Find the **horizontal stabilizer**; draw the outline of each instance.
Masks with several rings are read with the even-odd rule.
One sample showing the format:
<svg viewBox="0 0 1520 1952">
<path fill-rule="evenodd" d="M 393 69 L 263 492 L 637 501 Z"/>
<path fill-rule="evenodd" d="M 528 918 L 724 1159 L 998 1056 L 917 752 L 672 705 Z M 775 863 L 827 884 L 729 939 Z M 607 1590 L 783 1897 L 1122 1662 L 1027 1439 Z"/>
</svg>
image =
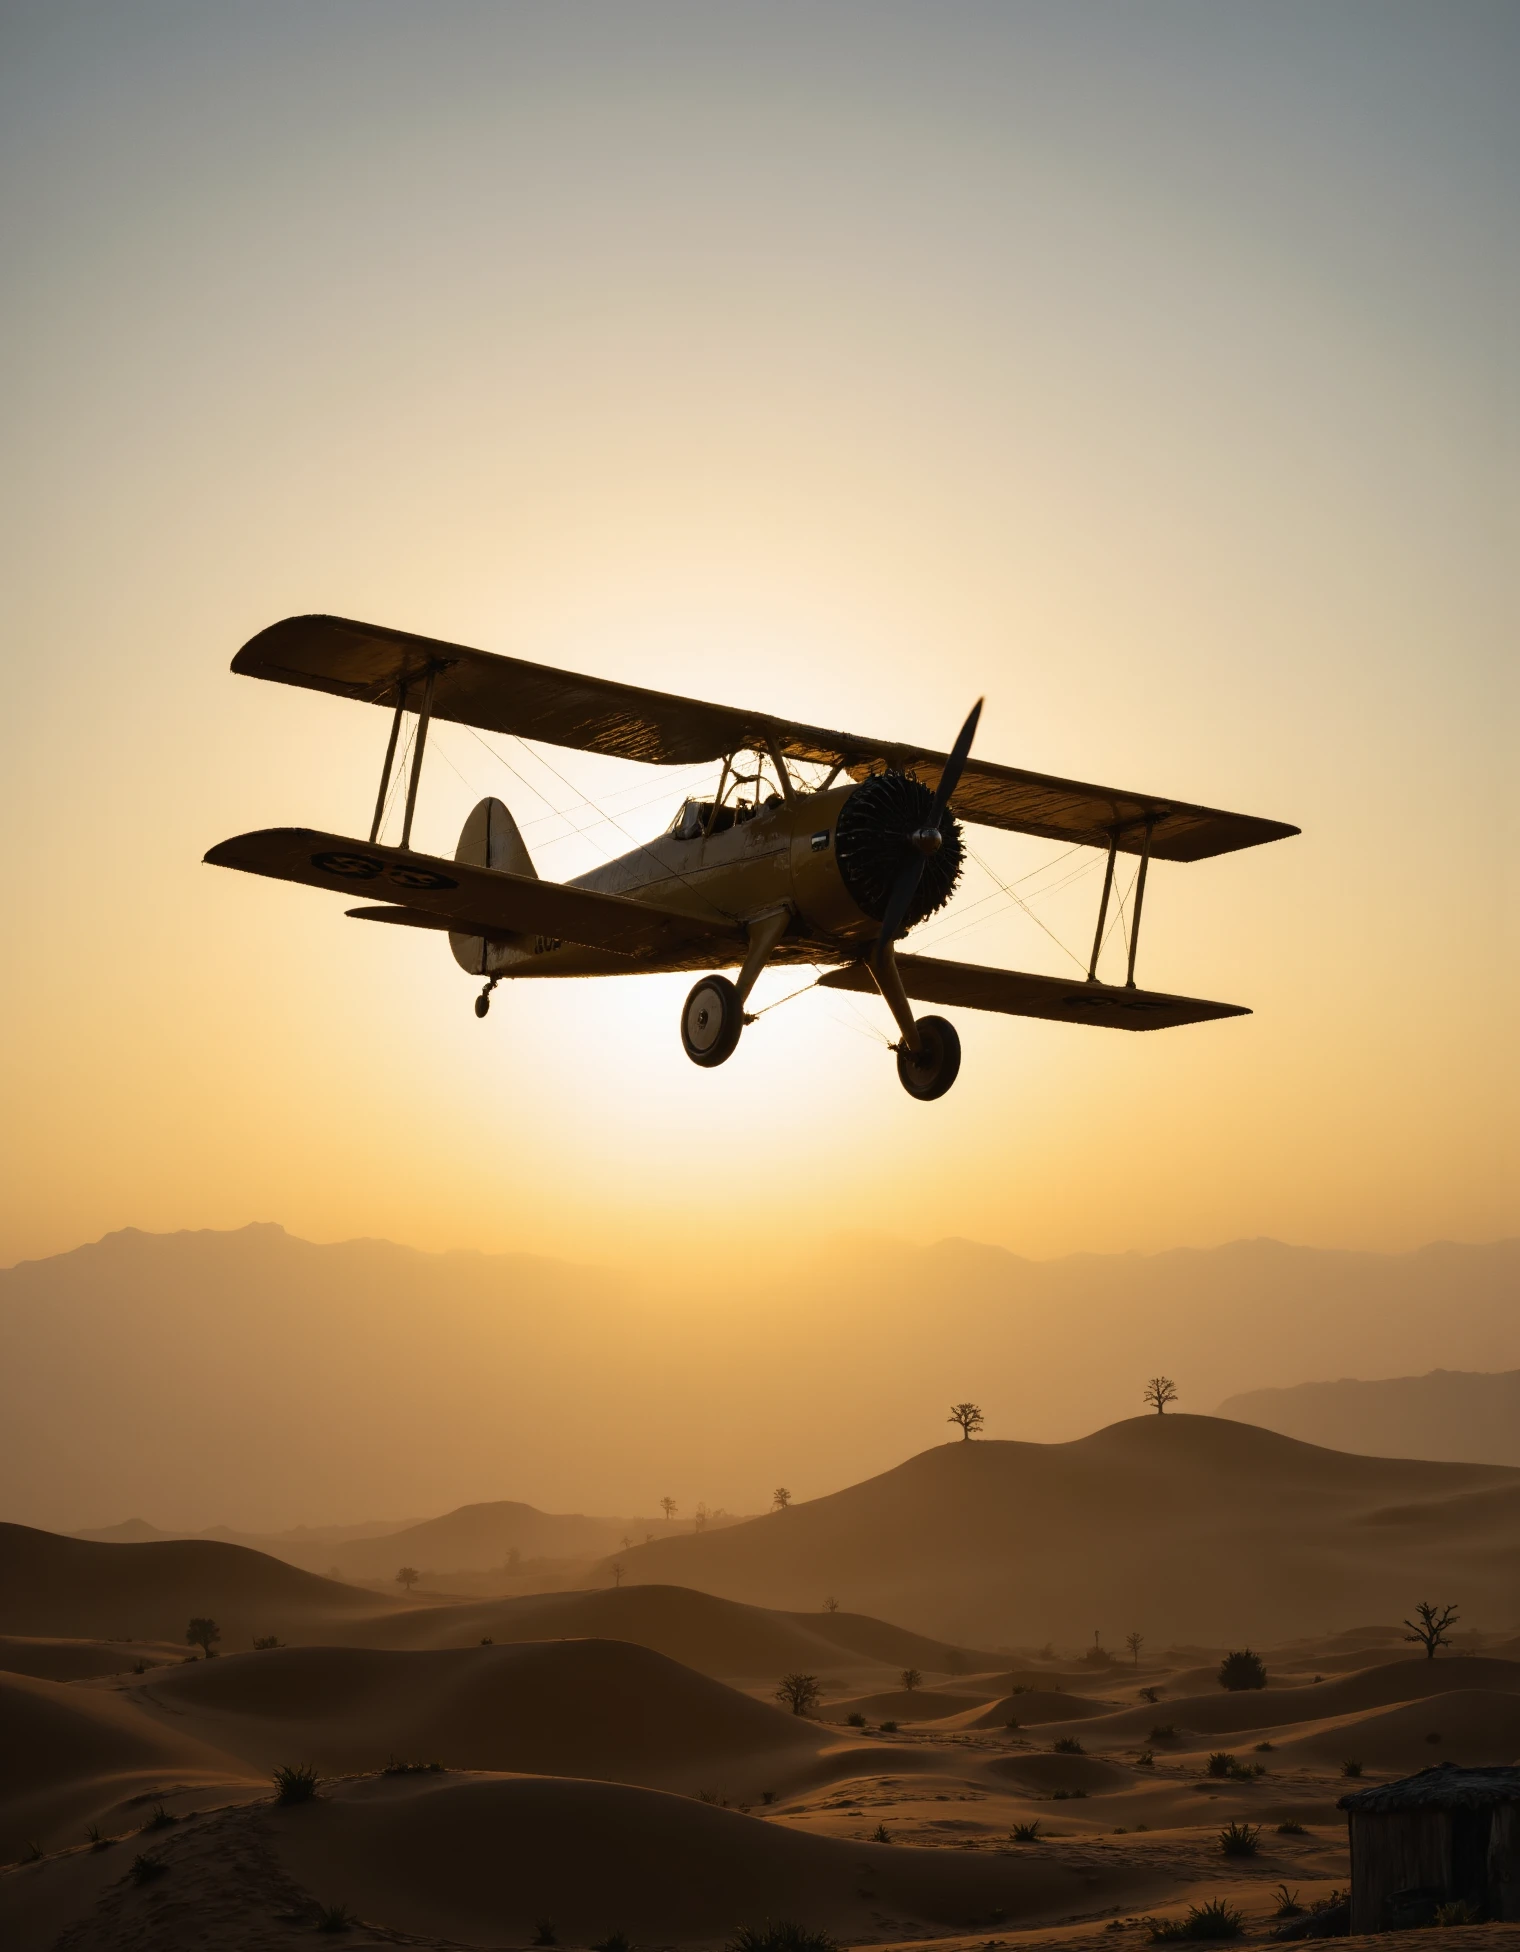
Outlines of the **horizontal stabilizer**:
<svg viewBox="0 0 1520 1952">
<path fill-rule="evenodd" d="M 1241 1006 L 1078 980 L 1069 980 L 901 954 L 896 959 L 908 996 L 918 1001 L 1043 1019 L 1141 1031 L 1250 1014 Z M 863 964 L 855 963 L 833 970 L 821 979 L 820 987 L 876 993 L 875 981 Z"/>
<path fill-rule="evenodd" d="M 475 935 L 528 936 L 604 949 L 642 961 L 671 956 L 695 944 L 743 943 L 743 932 L 737 923 L 717 914 L 709 921 L 616 895 L 309 830 L 271 828 L 221 842 L 205 856 L 206 862 L 351 895 L 360 890 L 391 899 L 399 909 L 437 918 L 443 927 Z"/>
</svg>

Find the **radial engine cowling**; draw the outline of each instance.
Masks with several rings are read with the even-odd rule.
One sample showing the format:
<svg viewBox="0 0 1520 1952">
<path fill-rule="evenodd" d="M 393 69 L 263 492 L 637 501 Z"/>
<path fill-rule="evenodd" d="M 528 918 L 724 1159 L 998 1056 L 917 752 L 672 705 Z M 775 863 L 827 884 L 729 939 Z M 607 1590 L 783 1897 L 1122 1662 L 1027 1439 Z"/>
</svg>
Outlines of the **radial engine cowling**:
<svg viewBox="0 0 1520 1952">
<path fill-rule="evenodd" d="M 902 774 L 884 773 L 868 777 L 847 797 L 838 815 L 833 844 L 839 873 L 852 900 L 865 915 L 878 923 L 885 916 L 891 891 L 901 869 L 914 855 L 924 855 L 923 871 L 903 926 L 909 930 L 937 911 L 950 899 L 963 869 L 964 851 L 961 829 L 947 808 L 939 822 L 940 845 L 927 854 L 921 845 L 923 831 L 932 814 L 934 795 L 929 787 Z"/>
</svg>

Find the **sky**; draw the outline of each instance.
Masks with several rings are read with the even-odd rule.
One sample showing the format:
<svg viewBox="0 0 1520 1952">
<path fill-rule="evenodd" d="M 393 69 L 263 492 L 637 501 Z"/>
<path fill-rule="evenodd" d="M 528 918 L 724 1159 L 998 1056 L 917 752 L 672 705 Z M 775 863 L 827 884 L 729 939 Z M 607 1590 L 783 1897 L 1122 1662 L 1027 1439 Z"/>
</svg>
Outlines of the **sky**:
<svg viewBox="0 0 1520 1952">
<path fill-rule="evenodd" d="M 282 1224 L 316 1241 L 361 1235 L 606 1262 L 716 1255 L 784 1278 L 795 1244 L 842 1234 L 975 1238 L 1038 1257 L 1277 1238 L 1384 1250 L 1515 1232 L 1516 335 L 1520 16 L 1512 5 L 1378 0 L 749 5 L 44 2 L 0 5 L 0 201 L 5 327 L 0 796 L 9 844 L 0 1263 L 53 1253 L 112 1230 Z M 364 834 L 388 724 L 378 711 L 229 675 L 237 646 L 282 615 L 324 611 L 868 734 L 945 745 L 982 694 L 981 757 L 1293 821 L 1302 838 L 1150 876 L 1141 982 L 1250 1005 L 1252 1017 L 1140 1037 L 961 1013 L 961 1080 L 933 1106 L 900 1090 L 877 1002 L 805 993 L 764 1016 L 717 1072 L 682 1056 L 683 976 L 503 987 L 483 1024 L 441 938 L 355 927 L 331 896 L 203 867 L 205 848 L 245 829 L 293 823 Z M 435 727 L 414 838 L 444 855 L 481 794 L 507 800 L 544 875 L 567 877 L 659 830 L 695 779 Z M 910 946 L 1054 974 L 1086 961 L 1102 862 L 981 828 L 963 894 Z M 805 978 L 774 972 L 755 1001 L 779 1003 Z"/>
</svg>

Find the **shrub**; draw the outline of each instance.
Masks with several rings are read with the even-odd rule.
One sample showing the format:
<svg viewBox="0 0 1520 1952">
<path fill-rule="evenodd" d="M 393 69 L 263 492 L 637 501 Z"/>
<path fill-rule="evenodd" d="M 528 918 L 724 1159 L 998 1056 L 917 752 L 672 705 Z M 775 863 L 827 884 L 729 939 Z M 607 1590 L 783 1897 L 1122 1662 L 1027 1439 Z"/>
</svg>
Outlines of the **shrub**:
<svg viewBox="0 0 1520 1952">
<path fill-rule="evenodd" d="M 899 1725 L 896 1720 L 884 1720 L 880 1725 L 881 1732 L 890 1734 L 894 1734 L 898 1732 Z"/>
<path fill-rule="evenodd" d="M 1010 1834 L 1011 1842 L 1032 1843 L 1041 1841 L 1041 1829 L 1039 1820 L 1030 1822 L 1013 1824 Z"/>
<path fill-rule="evenodd" d="M 1139 1689 L 1138 1699 L 1153 1705 L 1159 1700 L 1159 1689 L 1154 1686 L 1146 1686 Z"/>
<path fill-rule="evenodd" d="M 1349 1778 L 1359 1778 L 1362 1774 L 1363 1764 L 1358 1760 L 1347 1760 L 1342 1763 L 1342 1776 Z"/>
<path fill-rule="evenodd" d="M 1017 1718 L 1010 1718 L 1005 1724 L 1006 1729 L 1012 1731 L 1016 1731 L 1020 1729 L 1021 1725 Z"/>
<path fill-rule="evenodd" d="M 557 1934 L 553 1922 L 547 1918 L 536 1921 L 535 1934 L 532 1942 L 535 1947 L 552 1947 L 557 1945 Z"/>
<path fill-rule="evenodd" d="M 595 1943 L 592 1948 L 592 1952 L 631 1952 L 631 1943 L 626 1933 L 620 1930 L 615 1930 L 607 1933 L 603 1940 Z"/>
<path fill-rule="evenodd" d="M 359 1921 L 356 1916 L 345 1905 L 320 1906 L 317 1917 L 316 1929 L 320 1932 L 333 1934 L 347 1932 Z"/>
<path fill-rule="evenodd" d="M 1267 1671 L 1259 1656 L 1247 1648 L 1226 1654 L 1218 1671 L 1218 1684 L 1227 1691 L 1245 1691 L 1265 1688 L 1267 1682 Z"/>
<path fill-rule="evenodd" d="M 253 1636 L 252 1646 L 255 1651 L 264 1651 L 280 1648 L 283 1643 L 273 1634 L 265 1636 Z"/>
<path fill-rule="evenodd" d="M 161 1802 L 156 1806 L 142 1827 L 144 1832 L 155 1832 L 172 1826 L 177 1823 L 178 1818 L 166 1810 Z"/>
<path fill-rule="evenodd" d="M 871 1840 L 876 1842 L 885 1844 L 891 1842 L 891 1838 L 888 1832 L 884 1821 L 880 1821 L 875 1831 L 871 1833 Z"/>
<path fill-rule="evenodd" d="M 277 1803 L 284 1805 L 300 1804 L 310 1800 L 316 1796 L 319 1780 L 316 1770 L 310 1765 L 286 1765 L 276 1770 L 273 1775 Z"/>
<path fill-rule="evenodd" d="M 145 1884 L 165 1874 L 167 1867 L 161 1859 L 139 1852 L 135 1857 L 129 1871 L 129 1875 L 137 1884 Z"/>
<path fill-rule="evenodd" d="M 1280 1883 L 1276 1890 L 1277 1904 L 1273 1916 L 1280 1918 L 1294 1917 L 1302 1915 L 1305 1909 L 1298 1901 L 1298 1895 L 1296 1891 L 1291 1892 L 1285 1883 Z"/>
<path fill-rule="evenodd" d="M 1454 1899 L 1438 1905 L 1435 1910 L 1434 1921 L 1437 1927 L 1462 1926 L 1481 1922 L 1482 1913 L 1466 1899 Z"/>
<path fill-rule="evenodd" d="M 825 1933 L 786 1920 L 772 1921 L 766 1920 L 759 1927 L 740 1927 L 728 1942 L 726 1952 L 838 1952 L 836 1942 Z"/>
<path fill-rule="evenodd" d="M 865 1728 L 867 1724 L 867 1720 L 864 1714 L 858 1711 L 852 1711 L 846 1718 L 848 1727 Z"/>
<path fill-rule="evenodd" d="M 1221 1854 L 1232 1857 L 1245 1857 L 1254 1856 L 1258 1853 L 1260 1828 L 1233 1820 L 1219 1832 Z"/>
<path fill-rule="evenodd" d="M 1242 1936 L 1244 1920 L 1241 1912 L 1225 1900 L 1214 1899 L 1201 1906 L 1191 1906 L 1183 1920 L 1151 1921 L 1150 1937 L 1152 1941 L 1235 1939 Z"/>
<path fill-rule="evenodd" d="M 1083 1746 L 1077 1738 L 1070 1736 L 1066 1736 L 1057 1739 L 1054 1743 L 1052 1752 L 1062 1754 L 1081 1755 L 1085 1753 Z"/>
<path fill-rule="evenodd" d="M 1152 1727 L 1149 1739 L 1152 1744 L 1169 1742 L 1177 1739 L 1178 1731 L 1174 1724 L 1157 1724 Z"/>
<path fill-rule="evenodd" d="M 1261 1741 L 1254 1746 L 1257 1753 L 1267 1753 L 1274 1752 L 1274 1745 L 1269 1741 Z"/>
<path fill-rule="evenodd" d="M 1304 1825 L 1296 1819 L 1289 1818 L 1277 1824 L 1276 1829 L 1278 1835 L 1304 1835 L 1308 1833 Z"/>
<path fill-rule="evenodd" d="M 909 1667 L 901 1672 L 900 1680 L 902 1689 L 910 1693 L 922 1685 L 922 1676 L 921 1671 L 913 1667 Z"/>
<path fill-rule="evenodd" d="M 1151 1749 L 1145 1748 L 1140 1751 L 1136 1759 L 1136 1767 L 1154 1768 L 1154 1755 Z"/>
<path fill-rule="evenodd" d="M 1237 1759 L 1232 1752 L 1217 1751 L 1210 1754 L 1207 1763 L 1207 1774 L 1213 1778 L 1228 1778 L 1237 1766 Z"/>
</svg>

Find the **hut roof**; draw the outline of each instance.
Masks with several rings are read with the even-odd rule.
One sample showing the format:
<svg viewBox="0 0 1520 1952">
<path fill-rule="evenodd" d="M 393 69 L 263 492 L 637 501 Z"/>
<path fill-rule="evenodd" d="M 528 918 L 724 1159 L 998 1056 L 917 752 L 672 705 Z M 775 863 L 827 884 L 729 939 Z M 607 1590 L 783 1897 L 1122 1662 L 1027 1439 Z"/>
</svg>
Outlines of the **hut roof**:
<svg viewBox="0 0 1520 1952">
<path fill-rule="evenodd" d="M 1473 1809 L 1520 1801 L 1520 1765 L 1463 1767 L 1448 1761 L 1425 1769 L 1411 1777 L 1349 1793 L 1340 1799 L 1337 1807 L 1351 1812 L 1376 1813 L 1450 1809 Z"/>
</svg>

